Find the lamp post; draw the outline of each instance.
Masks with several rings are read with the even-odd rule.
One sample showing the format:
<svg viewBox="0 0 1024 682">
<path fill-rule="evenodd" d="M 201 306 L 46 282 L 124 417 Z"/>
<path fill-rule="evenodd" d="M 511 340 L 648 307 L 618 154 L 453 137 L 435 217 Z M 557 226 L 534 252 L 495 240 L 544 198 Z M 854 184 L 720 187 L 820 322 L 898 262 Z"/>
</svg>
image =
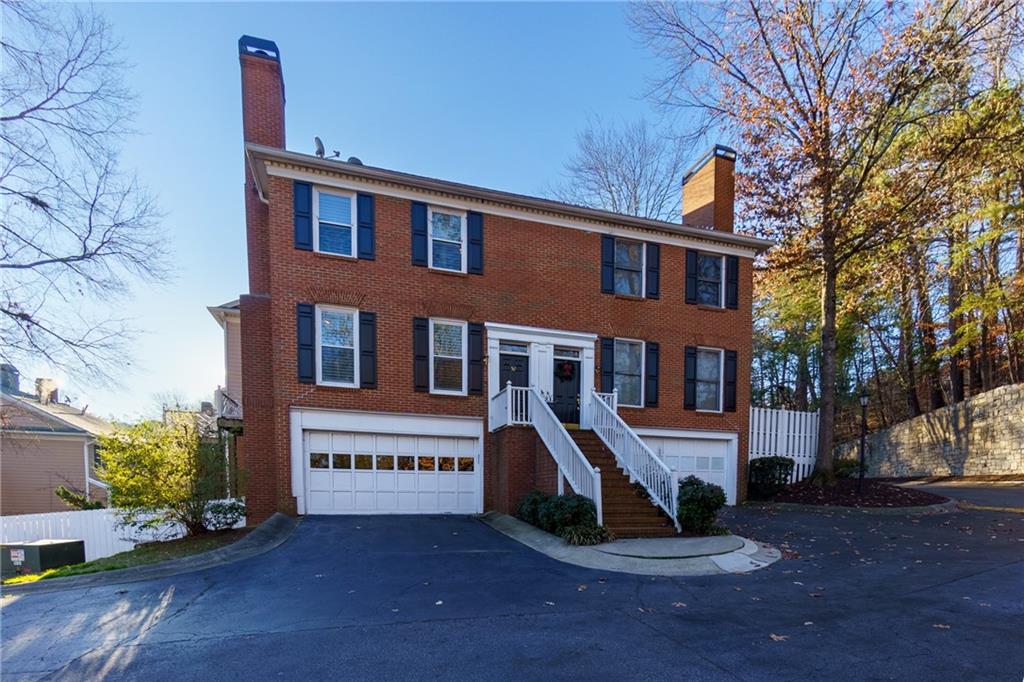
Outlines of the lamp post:
<svg viewBox="0 0 1024 682">
<path fill-rule="evenodd" d="M 862 388 L 859 397 L 859 401 L 861 408 L 861 428 L 859 452 L 859 470 L 857 490 L 858 495 L 861 495 L 865 469 L 865 453 L 867 420 L 867 408 L 869 400 L 869 395 L 866 388 Z"/>
</svg>

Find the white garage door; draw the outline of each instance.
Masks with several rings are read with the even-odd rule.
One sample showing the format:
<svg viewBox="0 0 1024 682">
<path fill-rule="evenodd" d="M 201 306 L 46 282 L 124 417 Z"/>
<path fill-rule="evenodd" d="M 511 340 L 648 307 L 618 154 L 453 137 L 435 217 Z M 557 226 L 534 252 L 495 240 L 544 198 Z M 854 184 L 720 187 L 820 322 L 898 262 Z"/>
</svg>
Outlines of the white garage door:
<svg viewBox="0 0 1024 682">
<path fill-rule="evenodd" d="M 681 479 L 692 474 L 703 480 L 722 486 L 726 492 L 729 505 L 735 503 L 735 481 L 734 476 L 735 462 L 730 462 L 730 441 L 726 440 L 690 437 L 641 436 L 647 445 L 671 468 L 679 472 Z"/>
<path fill-rule="evenodd" d="M 305 431 L 304 438 L 306 492 L 306 512 L 312 514 L 379 513 L 474 513 L 482 510 L 482 494 L 479 438 L 467 438 L 339 432 Z"/>
</svg>

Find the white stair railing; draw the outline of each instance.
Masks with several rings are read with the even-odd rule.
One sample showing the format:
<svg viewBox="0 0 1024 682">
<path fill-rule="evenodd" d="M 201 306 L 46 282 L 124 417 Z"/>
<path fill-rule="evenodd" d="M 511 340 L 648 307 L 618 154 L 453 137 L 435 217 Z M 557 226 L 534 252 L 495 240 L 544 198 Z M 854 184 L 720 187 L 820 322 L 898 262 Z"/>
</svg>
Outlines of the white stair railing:
<svg viewBox="0 0 1024 682">
<path fill-rule="evenodd" d="M 677 515 L 678 474 L 667 466 L 622 419 L 611 406 L 617 403 L 615 396 L 609 402 L 603 394 L 593 391 L 590 397 L 592 428 L 613 454 L 617 462 L 633 480 L 639 481 L 650 496 L 652 501 L 669 515 L 677 529 L 681 530 Z"/>
<path fill-rule="evenodd" d="M 512 386 L 511 382 L 508 382 L 505 387 L 490 399 L 490 430 L 494 431 L 504 426 L 519 425 L 530 425 L 529 408 L 529 388 Z"/>
<path fill-rule="evenodd" d="M 559 470 L 577 494 L 590 498 L 595 504 L 598 524 L 603 524 L 600 469 L 591 465 L 538 390 L 534 388 L 517 390 L 527 390 L 529 398 L 528 409 L 533 425 L 547 449 L 557 463 Z"/>
</svg>

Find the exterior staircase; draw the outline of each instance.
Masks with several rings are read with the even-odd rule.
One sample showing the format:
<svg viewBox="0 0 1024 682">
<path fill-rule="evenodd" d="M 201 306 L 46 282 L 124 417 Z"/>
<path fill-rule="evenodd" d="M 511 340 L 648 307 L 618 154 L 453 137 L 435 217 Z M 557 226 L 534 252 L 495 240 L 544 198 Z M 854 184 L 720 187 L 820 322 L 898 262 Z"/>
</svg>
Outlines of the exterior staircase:
<svg viewBox="0 0 1024 682">
<path fill-rule="evenodd" d="M 673 523 L 663 510 L 644 497 L 637 494 L 637 489 L 618 465 L 612 453 L 593 430 L 568 430 L 569 434 L 591 465 L 601 468 L 601 494 L 603 509 L 603 525 L 619 538 L 662 537 L 671 537 L 677 534 Z"/>
</svg>

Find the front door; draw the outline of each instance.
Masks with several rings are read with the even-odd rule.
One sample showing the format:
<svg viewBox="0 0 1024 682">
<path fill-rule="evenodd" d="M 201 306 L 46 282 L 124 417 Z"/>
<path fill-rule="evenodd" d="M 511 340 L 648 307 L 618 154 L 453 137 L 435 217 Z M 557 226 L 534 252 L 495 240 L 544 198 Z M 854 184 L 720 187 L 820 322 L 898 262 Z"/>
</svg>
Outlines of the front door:
<svg viewBox="0 0 1024 682">
<path fill-rule="evenodd" d="M 554 363 L 554 374 L 551 407 L 556 416 L 563 424 L 578 424 L 580 420 L 580 360 L 563 359 L 555 358 Z"/>
<path fill-rule="evenodd" d="M 502 353 L 499 357 L 499 391 L 504 389 L 509 381 L 515 387 L 529 387 L 529 358 L 527 355 L 507 354 Z"/>
</svg>

